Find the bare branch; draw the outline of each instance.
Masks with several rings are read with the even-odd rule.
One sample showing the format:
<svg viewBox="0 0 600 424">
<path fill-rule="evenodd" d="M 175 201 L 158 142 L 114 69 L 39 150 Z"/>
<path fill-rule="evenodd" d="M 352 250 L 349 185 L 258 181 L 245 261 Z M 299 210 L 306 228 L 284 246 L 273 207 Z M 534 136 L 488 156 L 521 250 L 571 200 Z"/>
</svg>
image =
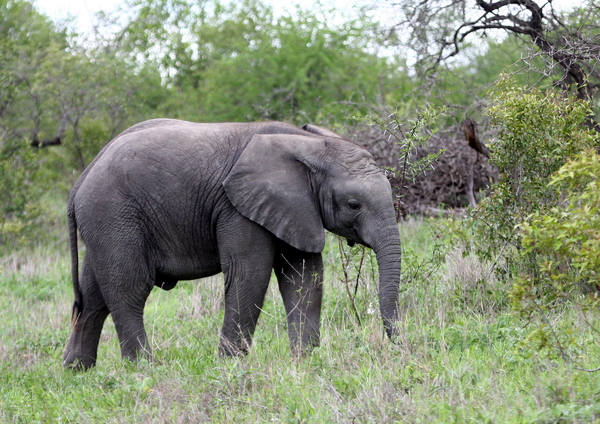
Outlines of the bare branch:
<svg viewBox="0 0 600 424">
<path fill-rule="evenodd" d="M 460 53 L 468 40 L 475 35 L 483 36 L 499 31 L 518 36 L 531 42 L 541 54 L 548 58 L 547 62 L 549 74 L 556 76 L 556 70 L 560 68 L 559 79 L 556 85 L 567 91 L 572 91 L 581 99 L 588 100 L 595 96 L 600 79 L 600 70 L 597 65 L 600 58 L 600 6 L 593 0 L 589 0 L 587 5 L 570 13 L 560 12 L 554 9 L 551 1 L 545 2 L 534 0 L 435 0 L 414 2 L 408 1 L 395 3 L 405 14 L 405 25 L 399 24 L 394 30 L 408 26 L 414 36 L 409 42 L 417 53 L 417 70 L 425 70 L 424 76 L 431 75 L 441 66 Z M 595 127 L 592 116 L 588 125 Z"/>
</svg>

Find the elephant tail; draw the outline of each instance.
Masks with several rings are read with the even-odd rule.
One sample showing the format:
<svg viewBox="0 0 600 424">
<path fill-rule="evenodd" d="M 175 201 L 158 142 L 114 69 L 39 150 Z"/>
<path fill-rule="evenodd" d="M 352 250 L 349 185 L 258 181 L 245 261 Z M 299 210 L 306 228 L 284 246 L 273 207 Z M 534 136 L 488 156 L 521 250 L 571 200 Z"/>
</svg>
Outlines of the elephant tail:
<svg viewBox="0 0 600 424">
<path fill-rule="evenodd" d="M 74 326 L 83 310 L 83 298 L 79 283 L 79 260 L 78 251 L 77 228 L 77 223 L 76 221 L 73 202 L 69 202 L 68 209 L 68 219 L 69 239 L 71 258 L 71 264 L 72 278 L 74 293 L 74 302 L 72 312 L 72 325 Z"/>
</svg>

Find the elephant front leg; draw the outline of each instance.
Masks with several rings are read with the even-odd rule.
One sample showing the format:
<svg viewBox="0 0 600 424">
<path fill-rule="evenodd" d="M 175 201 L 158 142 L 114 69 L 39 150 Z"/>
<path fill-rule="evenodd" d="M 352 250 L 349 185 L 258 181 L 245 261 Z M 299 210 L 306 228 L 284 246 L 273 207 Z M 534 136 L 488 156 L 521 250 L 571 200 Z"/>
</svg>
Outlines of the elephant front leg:
<svg viewBox="0 0 600 424">
<path fill-rule="evenodd" d="M 241 268 L 246 268 L 247 261 L 243 260 L 241 264 L 235 265 L 225 272 L 226 283 L 225 304 L 225 316 L 221 334 L 219 350 L 222 356 L 238 356 L 247 354 L 251 343 L 252 336 L 255 330 L 268 286 L 271 271 L 270 264 L 268 271 L 260 270 L 253 272 L 247 272 Z"/>
<path fill-rule="evenodd" d="M 291 345 L 292 353 L 297 356 L 309 353 L 312 349 L 320 345 L 320 316 L 322 299 L 323 266 L 321 254 L 303 252 L 287 246 L 276 258 L 274 266 L 287 315 L 288 323 L 288 332 Z"/>
<path fill-rule="evenodd" d="M 141 308 L 137 305 L 132 305 L 126 304 L 111 312 L 119 340 L 122 358 L 127 359 L 134 362 L 141 358 L 151 361 L 153 359 L 150 345 L 148 341 L 144 326 L 143 313 L 143 307 Z"/>
<path fill-rule="evenodd" d="M 220 338 L 219 351 L 222 356 L 238 356 L 247 354 L 258 320 L 270 279 L 273 264 L 274 250 L 273 236 L 261 227 L 240 215 L 233 218 L 238 221 L 233 225 L 229 225 L 221 234 L 220 250 L 222 267 L 225 278 L 225 316 Z M 230 227 L 238 230 L 235 237 L 231 237 Z"/>
</svg>

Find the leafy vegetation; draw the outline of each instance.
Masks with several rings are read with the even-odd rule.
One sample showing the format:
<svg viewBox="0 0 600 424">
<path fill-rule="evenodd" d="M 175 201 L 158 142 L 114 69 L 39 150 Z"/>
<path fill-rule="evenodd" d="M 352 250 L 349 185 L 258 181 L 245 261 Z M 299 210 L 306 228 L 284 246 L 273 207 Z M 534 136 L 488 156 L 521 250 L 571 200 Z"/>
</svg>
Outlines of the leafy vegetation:
<svg viewBox="0 0 600 424">
<path fill-rule="evenodd" d="M 536 251 L 548 258 L 543 263 L 542 270 L 547 273 L 551 281 L 567 279 L 570 283 L 585 282 L 595 285 L 599 283 L 600 262 L 597 254 L 600 250 L 598 235 L 600 234 L 600 180 L 600 159 L 597 153 L 587 150 L 578 155 L 559 169 L 552 177 L 549 186 L 559 193 L 562 201 L 545 213 L 535 212 L 522 227 L 524 233 L 523 244 L 528 252 Z"/>
<path fill-rule="evenodd" d="M 589 104 L 554 92 L 516 87 L 504 80 L 495 94 L 496 103 L 490 110 L 492 120 L 499 128 L 497 140 L 490 145 L 491 159 L 499 169 L 500 177 L 492 186 L 492 195 L 482 201 L 459 226 L 469 234 L 463 240 L 467 253 L 471 251 L 490 264 L 503 289 L 509 294 L 515 312 L 531 324 L 523 343 L 533 352 L 547 354 L 577 363 L 582 356 L 582 345 L 573 337 L 577 324 L 554 324 L 555 315 L 566 311 L 579 313 L 583 321 L 591 324 L 591 330 L 596 331 L 593 318 L 597 313 L 596 259 L 600 253 L 600 246 L 596 241 L 600 233 L 596 215 L 598 210 L 597 195 L 598 161 L 594 152 L 600 145 L 600 136 L 584 125 L 589 113 Z"/>
<path fill-rule="evenodd" d="M 535 323 L 534 330 L 529 338 L 531 343 L 536 343 L 539 348 L 548 348 L 569 362 L 578 362 L 582 348 L 576 338 L 571 337 L 576 326 L 566 324 L 557 328 L 549 322 L 549 317 L 566 308 L 577 311 L 585 322 L 597 333 L 596 317 L 600 296 L 599 264 L 600 246 L 600 189 L 599 185 L 600 171 L 600 161 L 597 153 L 587 150 L 578 155 L 554 173 L 548 187 L 557 191 L 561 201 L 545 212 L 536 211 L 522 224 L 523 240 L 522 256 L 535 258 L 535 273 L 521 274 L 515 281 L 511 294 L 517 311 L 524 317 Z"/>
<path fill-rule="evenodd" d="M 382 27 L 371 11 L 357 9 L 347 14 L 318 7 L 280 15 L 259 0 L 236 2 L 173 0 L 129 0 L 118 14 L 100 14 L 95 33 L 78 34 L 38 13 L 29 0 L 0 0 L 0 321 L 0 421 L 5 422 L 377 422 L 596 422 L 600 416 L 598 375 L 582 371 L 596 369 L 599 350 L 597 325 L 600 245 L 599 138 L 593 124 L 598 111 L 591 90 L 586 95 L 566 77 L 569 61 L 551 66 L 514 36 L 460 46 L 461 55 L 447 39 L 463 18 L 453 7 L 424 11 L 407 0 L 398 6 L 411 13 L 423 11 L 407 20 L 415 36 L 405 43 L 401 32 Z M 289 353 L 283 306 L 274 288 L 269 292 L 252 350 L 246 359 L 222 359 L 217 356 L 218 332 L 223 318 L 221 277 L 180 284 L 171 292 L 152 291 L 145 317 L 157 361 L 132 365 L 121 360 L 114 326 L 109 319 L 102 334 L 98 367 L 81 374 L 63 371 L 60 360 L 69 331 L 71 291 L 64 213 L 66 195 L 76 178 L 107 141 L 135 122 L 158 116 L 203 121 L 282 120 L 297 124 L 311 122 L 348 135 L 358 125 L 355 116 L 370 116 L 375 125 L 354 133 L 396 172 L 389 175 L 401 196 L 415 175 L 436 166 L 437 155 L 415 154 L 439 127 L 439 139 L 462 136 L 460 122 L 472 117 L 480 121 L 498 177 L 463 220 L 410 218 L 400 223 L 403 246 L 400 343 L 394 345 L 384 336 L 377 310 L 377 271 L 372 252 L 360 246 L 350 248 L 331 236 L 325 248 L 326 283 L 321 347 L 308 357 L 294 360 Z M 597 70 L 586 62 L 597 56 L 597 4 L 590 1 L 587 8 L 545 16 L 546 37 L 589 77 L 584 88 L 592 87 Z M 512 76 L 496 81 L 503 70 Z M 574 27 L 581 39 L 570 37 Z"/>
<path fill-rule="evenodd" d="M 582 150 L 594 148 L 600 144 L 597 133 L 586 128 L 583 124 L 589 112 L 589 104 L 563 95 L 554 91 L 546 91 L 513 85 L 508 79 L 500 82 L 492 97 L 496 102 L 489 110 L 493 125 L 498 129 L 497 138 L 490 144 L 491 160 L 498 168 L 500 177 L 493 185 L 493 194 L 479 204 L 478 208 L 472 213 L 473 223 L 479 227 L 476 231 L 480 235 L 479 254 L 491 261 L 502 251 L 501 257 L 507 259 L 521 247 L 521 233 L 515 230 L 517 226 L 525 221 L 529 215 L 537 211 L 541 213 L 557 204 L 559 198 L 555 189 L 549 186 L 553 173 Z M 498 267 L 510 276 L 511 270 L 505 267 Z"/>
</svg>

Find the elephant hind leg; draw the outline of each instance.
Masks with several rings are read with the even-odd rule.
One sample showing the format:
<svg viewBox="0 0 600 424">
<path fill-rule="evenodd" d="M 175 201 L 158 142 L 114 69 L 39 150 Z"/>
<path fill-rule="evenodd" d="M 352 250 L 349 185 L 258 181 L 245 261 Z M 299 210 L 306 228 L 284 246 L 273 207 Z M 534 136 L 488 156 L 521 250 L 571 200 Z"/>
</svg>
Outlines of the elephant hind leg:
<svg viewBox="0 0 600 424">
<path fill-rule="evenodd" d="M 143 310 L 139 310 L 129 305 L 124 305 L 118 309 L 111 312 L 112 317 L 118 334 L 122 357 L 133 362 L 141 358 L 152 360 L 152 354 L 144 326 L 143 315 Z"/>
<path fill-rule="evenodd" d="M 151 279 L 149 269 L 146 265 L 146 261 L 139 254 L 138 257 L 124 259 L 124 254 L 118 262 L 114 260 L 114 266 L 107 270 L 100 278 L 100 285 L 118 335 L 122 357 L 134 361 L 140 358 L 152 359 L 151 351 L 144 326 L 144 309 L 146 301 L 154 285 Z"/>
<path fill-rule="evenodd" d="M 73 319 L 73 330 L 64 352 L 63 359 L 63 365 L 67 368 L 79 370 L 85 370 L 95 365 L 97 357 L 97 350 L 104 322 L 109 312 L 106 304 L 101 292 L 95 275 L 86 257 L 84 262 L 80 285 L 82 296 L 82 304 L 78 305 L 78 309 Z"/>
</svg>

